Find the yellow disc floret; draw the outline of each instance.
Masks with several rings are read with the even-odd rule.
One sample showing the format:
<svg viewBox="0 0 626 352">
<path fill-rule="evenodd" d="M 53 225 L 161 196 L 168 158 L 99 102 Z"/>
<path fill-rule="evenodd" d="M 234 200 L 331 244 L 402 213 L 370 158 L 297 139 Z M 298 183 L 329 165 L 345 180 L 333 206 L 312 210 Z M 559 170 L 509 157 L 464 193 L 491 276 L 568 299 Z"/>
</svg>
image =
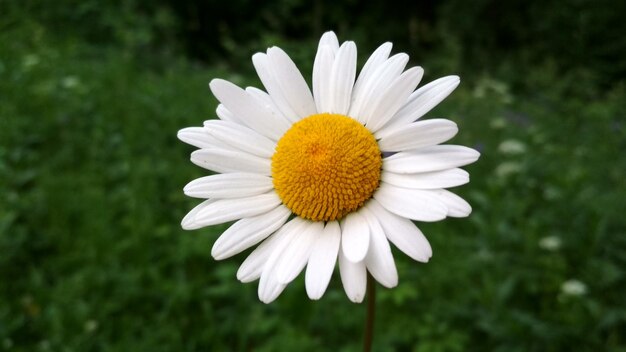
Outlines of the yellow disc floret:
<svg viewBox="0 0 626 352">
<path fill-rule="evenodd" d="M 381 153 L 375 138 L 365 127 L 355 120 L 344 115 L 323 113 L 310 116 L 294 124 L 279 141 L 272 159 L 272 173 L 274 187 L 285 205 L 294 213 L 301 217 L 315 221 L 326 221 L 337 220 L 362 206 L 368 200 L 379 185 L 381 168 Z"/>
</svg>

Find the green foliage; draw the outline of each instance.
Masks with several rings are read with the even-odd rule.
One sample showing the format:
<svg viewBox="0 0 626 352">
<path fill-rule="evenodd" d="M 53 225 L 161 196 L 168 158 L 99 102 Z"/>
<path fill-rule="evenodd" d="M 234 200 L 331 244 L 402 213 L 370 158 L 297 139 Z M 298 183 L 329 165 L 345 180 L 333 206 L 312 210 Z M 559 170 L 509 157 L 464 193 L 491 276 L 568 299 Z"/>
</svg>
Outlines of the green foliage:
<svg viewBox="0 0 626 352">
<path fill-rule="evenodd" d="M 237 1 L 225 5 L 229 11 L 205 15 L 222 18 L 215 35 L 192 51 L 181 38 L 194 38 L 190 17 L 195 2 L 174 5 L 162 0 L 154 6 L 139 1 L 102 3 L 94 0 L 77 2 L 6 1 L 0 4 L 0 148 L 0 351 L 176 351 L 237 350 L 359 351 L 365 306 L 348 303 L 336 272 L 324 299 L 314 302 L 307 300 L 302 277 L 293 282 L 276 302 L 265 306 L 256 298 L 256 284 L 239 284 L 234 275 L 245 254 L 217 263 L 210 256 L 210 247 L 226 225 L 184 233 L 178 223 L 197 201 L 181 194 L 184 184 L 206 173 L 186 160 L 192 149 L 176 139 L 176 131 L 214 117 L 215 100 L 210 96 L 206 82 L 217 76 L 245 85 L 260 85 L 249 64 L 249 55 L 272 43 L 287 48 L 304 72 L 310 73 L 316 37 L 328 26 L 341 29 L 340 37 L 358 39 L 361 60 L 378 41 L 393 40 L 397 51 L 407 51 L 427 69 L 426 81 L 451 72 L 461 74 L 463 81 L 458 90 L 428 117 L 446 116 L 458 123 L 461 132 L 452 142 L 481 149 L 482 159 L 468 167 L 473 182 L 456 190 L 475 207 L 471 217 L 419 225 L 433 245 L 434 258 L 425 266 L 394 250 L 400 277 L 400 286 L 390 290 L 379 287 L 375 351 L 625 351 L 626 322 L 626 220 L 622 214 L 626 206 L 625 159 L 620 154 L 626 147 L 626 87 L 618 74 L 626 61 L 616 58 L 623 42 L 611 40 L 617 31 L 603 31 L 571 20 L 586 3 L 572 2 L 525 29 L 520 26 L 540 13 L 537 3 L 525 8 L 498 5 L 504 19 L 480 22 L 485 10 L 497 5 L 483 0 L 470 9 L 461 1 L 446 1 L 440 7 L 420 4 L 421 14 L 393 9 L 396 22 L 385 25 L 385 10 L 369 4 L 348 17 L 358 2 L 332 3 L 317 1 L 312 15 L 292 18 L 308 9 L 300 1 L 284 0 L 264 3 Z M 612 23 L 617 11 L 605 13 L 608 6 L 592 5 L 583 13 L 597 23 Z M 582 30 L 580 48 L 549 46 L 576 28 Z M 241 4 L 248 6 L 249 22 L 227 22 Z M 609 53 L 578 62 L 579 50 Z M 527 41 L 539 33 L 551 33 L 540 41 Z M 207 54 L 215 45 L 222 54 Z M 211 57 L 210 65 L 194 60 Z M 608 40 L 590 40 L 606 35 Z"/>
<path fill-rule="evenodd" d="M 626 23 L 620 15 L 626 11 L 626 2 L 617 2 L 609 0 L 590 1 L 586 0 L 509 1 L 483 0 L 473 1 L 454 0 L 443 2 L 440 8 L 440 25 L 450 39 L 462 46 L 461 53 L 467 64 L 475 70 L 477 66 L 485 70 L 489 70 L 505 61 L 514 64 L 513 70 L 532 70 L 532 66 L 542 65 L 551 60 L 557 62 L 560 74 L 568 73 L 574 70 L 585 70 L 597 82 L 609 87 L 617 80 L 626 79 L 626 62 L 622 59 L 626 53 L 626 38 L 620 34 L 626 31 Z"/>
</svg>

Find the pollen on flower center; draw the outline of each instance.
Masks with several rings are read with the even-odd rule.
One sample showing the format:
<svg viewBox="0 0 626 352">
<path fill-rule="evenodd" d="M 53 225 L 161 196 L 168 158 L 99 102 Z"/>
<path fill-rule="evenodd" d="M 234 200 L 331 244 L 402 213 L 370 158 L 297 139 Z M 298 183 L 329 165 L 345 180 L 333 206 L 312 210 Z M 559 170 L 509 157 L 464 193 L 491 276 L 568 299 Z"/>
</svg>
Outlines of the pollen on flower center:
<svg viewBox="0 0 626 352">
<path fill-rule="evenodd" d="M 294 124 L 282 137 L 277 144 L 276 151 L 272 158 L 272 173 L 275 190 L 287 207 L 298 216 L 315 221 L 329 221 L 336 220 L 361 207 L 367 201 L 379 185 L 382 160 L 380 150 L 374 136 L 365 127 L 355 120 L 344 115 L 324 113 L 310 116 Z"/>
</svg>

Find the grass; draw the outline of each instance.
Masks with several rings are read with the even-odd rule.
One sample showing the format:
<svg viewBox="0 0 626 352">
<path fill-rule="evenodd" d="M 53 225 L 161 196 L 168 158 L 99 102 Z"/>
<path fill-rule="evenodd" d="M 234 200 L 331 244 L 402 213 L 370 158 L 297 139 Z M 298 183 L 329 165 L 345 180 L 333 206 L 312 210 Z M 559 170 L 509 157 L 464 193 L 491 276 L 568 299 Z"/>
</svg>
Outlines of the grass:
<svg viewBox="0 0 626 352">
<path fill-rule="evenodd" d="M 0 351 L 78 351 L 327 350 L 354 351 L 360 348 L 365 306 L 351 304 L 344 296 L 337 272 L 323 300 L 313 303 L 306 298 L 302 277 L 288 287 L 275 304 L 263 305 L 256 298 L 256 284 L 239 284 L 234 275 L 244 255 L 216 263 L 210 256 L 211 246 L 225 225 L 186 233 L 180 229 L 180 218 L 198 202 L 182 195 L 182 186 L 205 173 L 187 160 L 192 148 L 176 140 L 176 131 L 214 117 L 215 100 L 210 96 L 206 82 L 217 76 L 243 84 L 260 84 L 252 74 L 234 75 L 226 64 L 212 68 L 168 55 L 151 58 L 140 52 L 52 39 L 44 29 L 33 24 L 0 34 L 0 118 Z M 452 142 L 472 146 L 483 152 L 479 162 L 468 167 L 473 182 L 456 190 L 473 204 L 474 212 L 469 218 L 419 225 L 433 245 L 434 257 L 429 265 L 417 264 L 394 250 L 401 282 L 394 290 L 380 288 L 374 351 L 445 351 L 487 350 L 496 351 L 625 350 L 626 304 L 624 300 L 626 253 L 626 184 L 623 177 L 626 161 L 621 152 L 626 149 L 626 86 L 618 84 L 606 90 L 586 85 L 584 75 L 558 76 L 549 64 L 523 76 L 524 85 L 512 86 L 522 78 L 514 73 L 485 75 L 467 73 L 460 88 L 428 117 L 446 116 L 458 123 L 461 132 Z M 569 280 L 582 281 L 587 291 L 580 295 L 569 294 L 562 287 Z"/>
</svg>

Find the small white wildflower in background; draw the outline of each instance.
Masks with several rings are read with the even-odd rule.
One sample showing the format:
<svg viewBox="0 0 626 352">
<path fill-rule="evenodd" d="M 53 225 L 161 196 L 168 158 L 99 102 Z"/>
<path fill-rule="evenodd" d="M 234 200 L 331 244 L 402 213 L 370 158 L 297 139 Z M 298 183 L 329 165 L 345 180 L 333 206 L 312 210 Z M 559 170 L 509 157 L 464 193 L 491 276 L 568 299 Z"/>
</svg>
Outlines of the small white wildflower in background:
<svg viewBox="0 0 626 352">
<path fill-rule="evenodd" d="M 578 280 L 574 279 L 572 279 L 565 281 L 561 286 L 561 290 L 563 294 L 571 296 L 581 296 L 586 294 L 587 290 L 587 286 L 582 282 Z"/>
<path fill-rule="evenodd" d="M 13 347 L 13 341 L 9 338 L 5 338 L 3 341 L 3 348 L 7 350 Z"/>
<path fill-rule="evenodd" d="M 46 351 L 50 350 L 50 342 L 47 340 L 41 340 L 39 344 L 40 349 Z"/>
<path fill-rule="evenodd" d="M 501 117 L 498 117 L 491 120 L 489 126 L 494 129 L 501 129 L 505 127 L 506 127 L 507 123 L 505 118 Z"/>
<path fill-rule="evenodd" d="M 555 251 L 561 248 L 561 239 L 557 236 L 547 236 L 540 239 L 539 243 L 539 247 L 545 250 L 550 251 Z"/>
<path fill-rule="evenodd" d="M 521 164 L 517 162 L 504 162 L 497 166 L 495 170 L 495 174 L 500 178 L 505 178 L 511 175 L 516 174 L 520 172 L 522 168 Z"/>
<path fill-rule="evenodd" d="M 93 332 L 97 329 L 99 325 L 97 321 L 92 319 L 89 320 L 84 323 L 84 328 L 86 332 Z"/>
<path fill-rule="evenodd" d="M 80 81 L 78 77 L 74 76 L 66 76 L 61 80 L 61 84 L 64 88 L 68 89 L 72 89 L 80 85 Z"/>
<path fill-rule="evenodd" d="M 526 152 L 526 145 L 522 142 L 518 140 L 513 139 L 509 139 L 502 142 L 498 147 L 498 151 L 503 154 L 510 155 L 515 155 L 522 154 Z"/>
<path fill-rule="evenodd" d="M 40 62 L 40 60 L 38 56 L 34 54 L 29 54 L 24 57 L 22 64 L 25 69 L 29 69 L 39 64 Z"/>
<path fill-rule="evenodd" d="M 510 93 L 508 85 L 505 82 L 486 77 L 486 78 L 481 79 L 475 87 L 473 93 L 475 98 L 481 99 L 482 98 L 491 98 L 496 97 L 500 99 L 500 101 L 506 104 L 513 102 L 513 98 Z"/>
<path fill-rule="evenodd" d="M 543 194 L 544 199 L 551 201 L 556 200 L 562 197 L 562 192 L 559 188 L 552 186 L 548 185 L 544 187 Z"/>
</svg>

